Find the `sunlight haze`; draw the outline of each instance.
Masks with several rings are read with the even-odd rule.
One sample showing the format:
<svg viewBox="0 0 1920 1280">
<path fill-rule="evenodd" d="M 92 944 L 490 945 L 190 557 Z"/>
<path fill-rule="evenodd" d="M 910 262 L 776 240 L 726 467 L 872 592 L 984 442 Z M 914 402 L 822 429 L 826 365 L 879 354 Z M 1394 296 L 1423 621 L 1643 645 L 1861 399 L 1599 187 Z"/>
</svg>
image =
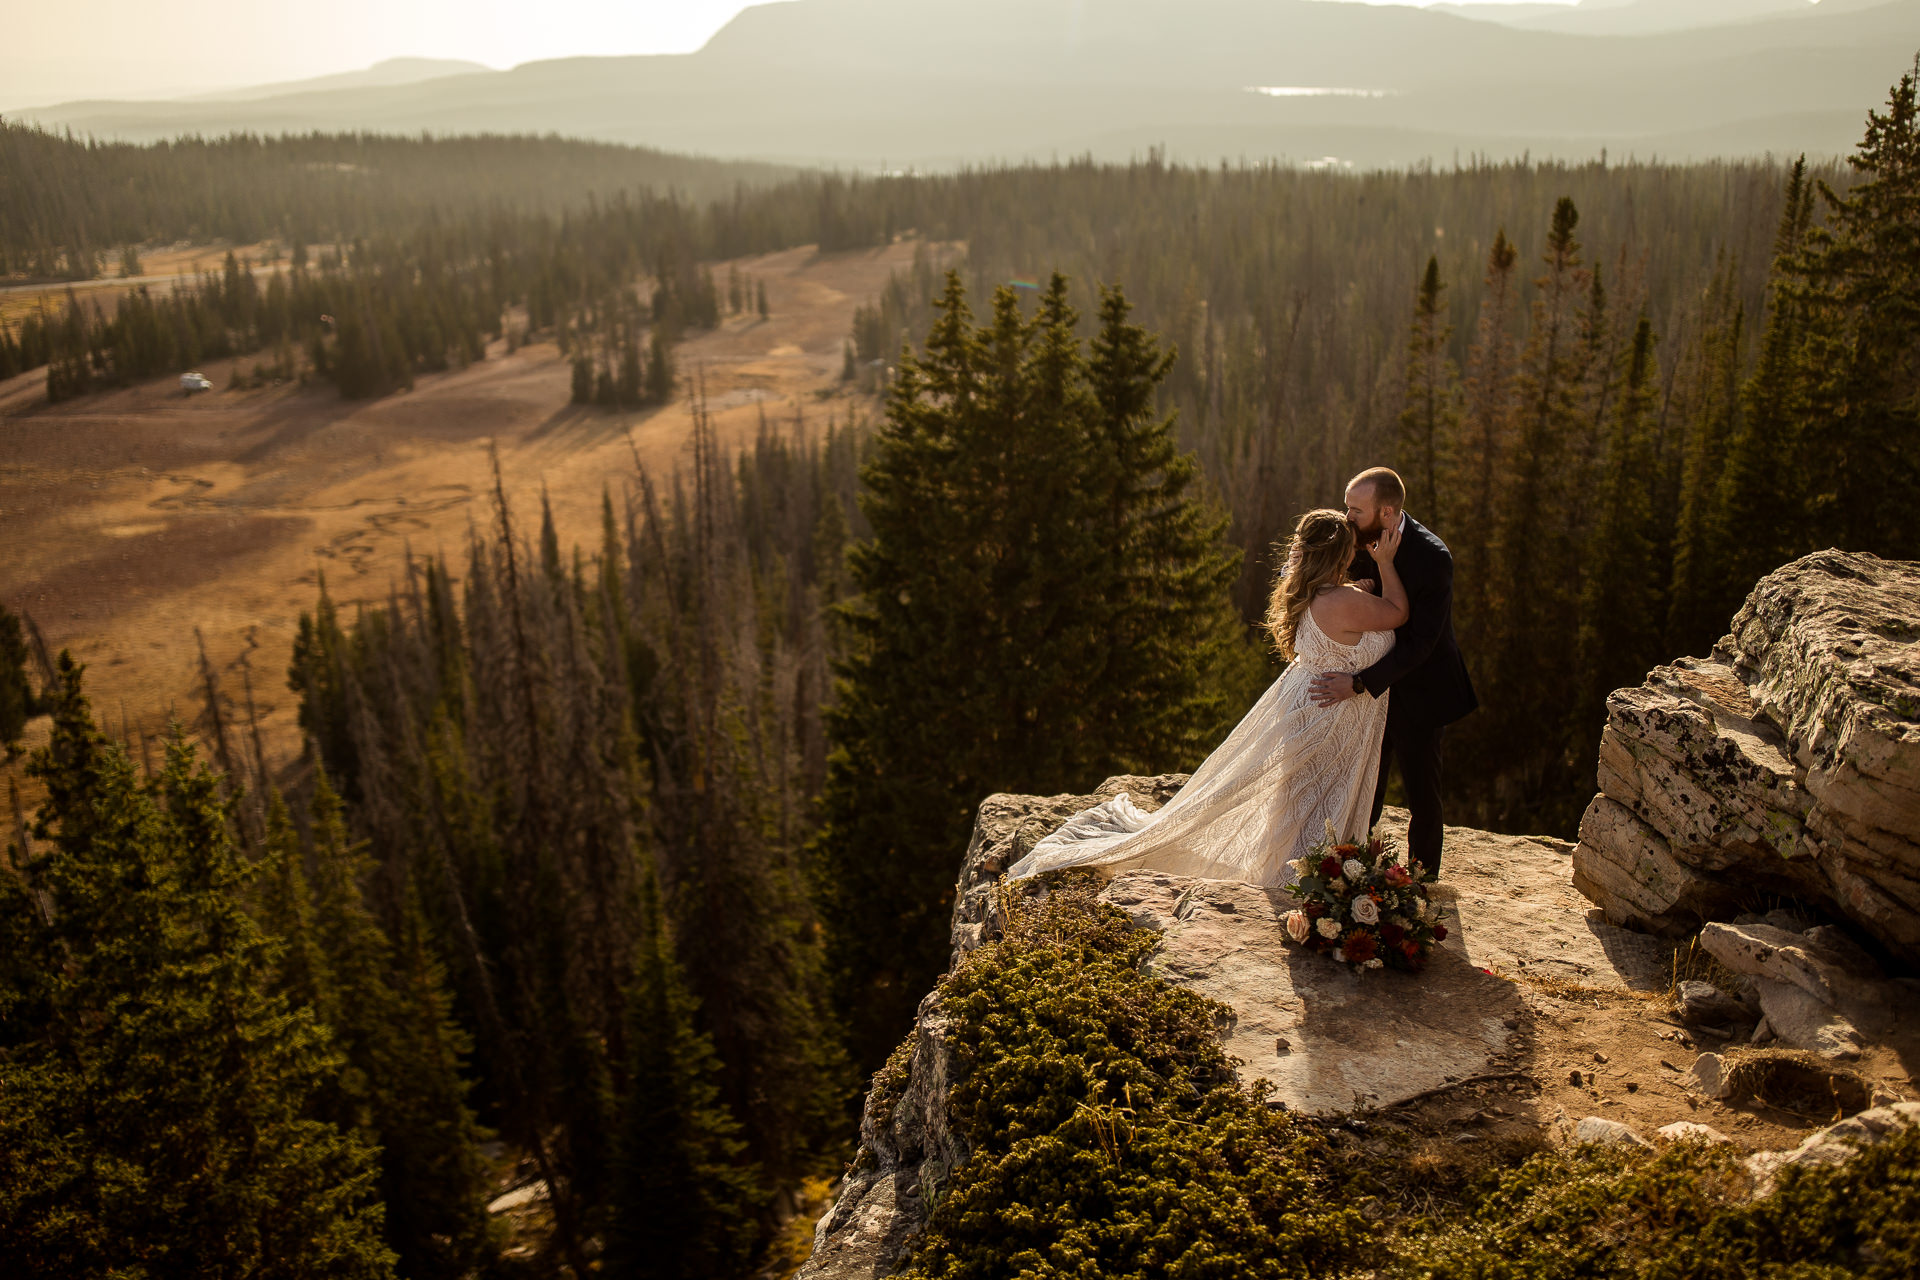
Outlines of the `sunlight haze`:
<svg viewBox="0 0 1920 1280">
<path fill-rule="evenodd" d="M 748 5 L 737 0 L 554 0 L 538 7 L 538 22 L 527 5 L 500 0 L 343 0 L 325 7 L 246 0 L 179 0 L 160 14 L 140 0 L 76 0 L 71 5 L 43 6 L 8 0 L 5 18 L 8 38 L 0 52 L 0 111 L 92 98 L 175 97 L 359 70 L 390 58 L 462 59 L 498 68 L 551 58 L 691 52 Z M 88 32 L 88 47 L 76 52 L 74 32 Z M 1366 4 L 1406 0 L 1352 0 Z M 1415 8 L 1437 0 L 1412 0 Z"/>
</svg>

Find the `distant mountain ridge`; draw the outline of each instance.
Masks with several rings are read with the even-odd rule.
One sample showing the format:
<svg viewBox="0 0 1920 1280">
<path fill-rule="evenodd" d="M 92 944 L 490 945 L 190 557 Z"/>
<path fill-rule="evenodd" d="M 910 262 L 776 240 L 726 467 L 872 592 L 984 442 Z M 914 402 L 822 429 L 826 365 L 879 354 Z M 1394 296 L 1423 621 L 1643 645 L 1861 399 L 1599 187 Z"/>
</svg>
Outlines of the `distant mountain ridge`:
<svg viewBox="0 0 1920 1280">
<path fill-rule="evenodd" d="M 475 62 L 452 59 L 402 57 L 383 60 L 363 70 L 332 74 L 295 81 L 273 83 L 188 96 L 176 100 L 192 102 L 238 102 L 303 93 L 347 90 L 408 84 L 454 75 L 494 72 L 494 68 Z"/>
<path fill-rule="evenodd" d="M 1739 20 L 1650 34 L 1582 34 L 1407 7 L 1283 0 L 795 0 L 746 9 L 694 54 L 567 59 L 390 84 L 327 88 L 306 84 L 250 101 L 67 104 L 18 116 L 78 132 L 137 138 L 234 131 L 554 132 L 721 156 L 836 165 L 934 167 L 1079 155 L 1121 160 L 1159 146 L 1176 159 L 1340 159 L 1364 168 L 1467 156 L 1701 155 L 1847 151 L 1920 42 L 1920 0 L 1834 0 L 1771 11 L 1788 0 L 1660 0 L 1667 8 L 1731 14 Z M 1264 96 L 1259 87 L 1369 89 L 1380 97 Z M 1638 0 L 1584 16 L 1627 15 L 1654 2 Z"/>
</svg>

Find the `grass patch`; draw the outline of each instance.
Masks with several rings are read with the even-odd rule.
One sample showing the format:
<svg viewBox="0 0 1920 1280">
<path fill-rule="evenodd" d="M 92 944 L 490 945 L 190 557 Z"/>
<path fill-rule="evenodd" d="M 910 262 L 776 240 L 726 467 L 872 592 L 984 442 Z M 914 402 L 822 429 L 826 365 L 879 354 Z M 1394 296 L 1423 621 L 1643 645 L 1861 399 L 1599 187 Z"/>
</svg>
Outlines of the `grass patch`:
<svg viewBox="0 0 1920 1280">
<path fill-rule="evenodd" d="M 1837 1167 L 1784 1169 L 1771 1196 L 1750 1202 L 1751 1183 L 1734 1149 L 1694 1142 L 1675 1144 L 1657 1153 L 1594 1146 L 1542 1153 L 1490 1179 L 1454 1222 L 1395 1240 L 1384 1275 L 1395 1280 L 1656 1280 L 1748 1280 L 1754 1276 L 1777 1280 L 1902 1280 L 1920 1273 L 1920 1129 L 1911 1129 Z"/>
</svg>

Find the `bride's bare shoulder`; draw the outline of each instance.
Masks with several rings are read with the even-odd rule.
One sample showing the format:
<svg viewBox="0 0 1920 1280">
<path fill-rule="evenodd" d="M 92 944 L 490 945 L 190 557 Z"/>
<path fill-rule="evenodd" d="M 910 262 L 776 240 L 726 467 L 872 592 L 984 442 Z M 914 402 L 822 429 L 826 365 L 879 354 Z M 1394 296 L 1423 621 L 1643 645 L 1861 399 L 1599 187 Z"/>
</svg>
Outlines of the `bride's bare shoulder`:
<svg viewBox="0 0 1920 1280">
<path fill-rule="evenodd" d="M 1316 611 L 1324 615 L 1330 613 L 1336 616 L 1350 609 L 1363 598 L 1372 598 L 1364 588 L 1352 583 L 1324 585 L 1316 594 L 1311 604 Z"/>
</svg>

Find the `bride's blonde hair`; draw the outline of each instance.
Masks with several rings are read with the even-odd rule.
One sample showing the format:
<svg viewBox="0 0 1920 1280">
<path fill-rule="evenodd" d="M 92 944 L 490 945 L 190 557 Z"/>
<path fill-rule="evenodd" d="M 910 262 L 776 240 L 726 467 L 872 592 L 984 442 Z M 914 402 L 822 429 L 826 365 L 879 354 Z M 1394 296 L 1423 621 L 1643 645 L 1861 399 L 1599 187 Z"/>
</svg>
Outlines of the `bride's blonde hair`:
<svg viewBox="0 0 1920 1280">
<path fill-rule="evenodd" d="M 1283 659 L 1291 663 L 1295 656 L 1294 642 L 1301 618 L 1312 600 L 1324 586 L 1342 584 L 1355 553 L 1355 533 L 1344 512 L 1320 508 L 1302 515 L 1297 523 L 1271 593 L 1265 623 Z M 1296 566 L 1291 563 L 1296 552 L 1300 558 Z"/>
</svg>

